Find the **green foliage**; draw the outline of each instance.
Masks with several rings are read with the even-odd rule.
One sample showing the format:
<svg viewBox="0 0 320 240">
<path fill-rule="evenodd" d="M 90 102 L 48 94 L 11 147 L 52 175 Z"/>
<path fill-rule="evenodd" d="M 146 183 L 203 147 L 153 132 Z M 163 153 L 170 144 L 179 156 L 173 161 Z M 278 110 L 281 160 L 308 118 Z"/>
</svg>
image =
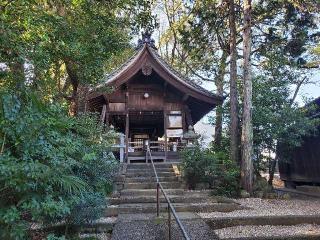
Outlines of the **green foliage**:
<svg viewBox="0 0 320 240">
<path fill-rule="evenodd" d="M 69 223 L 71 223 L 79 225 L 86 223 L 91 223 L 95 220 L 102 217 L 104 212 L 102 211 L 104 210 L 106 206 L 106 202 L 105 197 L 102 193 L 98 192 L 85 192 L 83 193 L 82 193 L 78 200 L 76 205 L 73 208 L 71 212 L 70 218 L 68 219 Z"/>
<path fill-rule="evenodd" d="M 8 71 L 1 72 L 1 85 L 20 88 L 27 85 L 39 90 L 38 94 L 48 98 L 61 98 L 61 96 L 70 96 L 72 90 L 76 90 L 79 84 L 95 84 L 101 80 L 106 69 L 109 70 L 109 64 L 105 63 L 111 59 L 116 59 L 125 50 L 132 48 L 129 43 L 130 39 L 129 32 L 143 28 L 152 30 L 153 18 L 148 10 L 148 1 L 140 0 L 87 1 L 83 0 L 77 1 L 62 0 L 56 1 L 29 1 L 20 0 L 16 1 L 4 1 L 0 3 L 1 14 L 0 19 L 0 62 L 6 64 Z M 28 74 L 24 74 L 23 67 L 25 63 L 29 64 Z"/>
<path fill-rule="evenodd" d="M 98 123 L 94 115 L 86 115 L 75 117 L 68 117 L 65 110 L 60 106 L 39 100 L 34 92 L 26 92 L 18 96 L 9 92 L 1 94 L 0 105 L 1 109 L 0 122 L 0 144 L 2 148 L 0 158 L 0 233 L 1 239 L 27 239 L 29 226 L 32 221 L 42 224 L 52 224 L 63 220 L 70 224 L 75 223 L 89 222 L 99 217 L 105 204 L 106 185 L 110 186 L 112 177 L 118 167 L 115 160 L 109 153 L 109 137 Z"/>
<path fill-rule="evenodd" d="M 294 86 L 298 92 L 300 86 L 308 77 L 298 70 L 294 72 L 294 68 L 290 71 L 283 67 L 286 60 L 275 52 L 268 54 L 269 61 L 265 63 L 261 70 L 260 74 L 253 79 L 253 133 L 255 164 L 256 171 L 265 170 L 264 163 L 269 162 L 270 158 L 266 154 L 262 154 L 263 151 L 268 152 L 277 152 L 277 148 L 280 143 L 284 144 L 290 151 L 295 147 L 300 145 L 304 136 L 311 135 L 315 132 L 318 120 L 309 118 L 307 109 L 299 107 L 294 101 L 292 90 Z"/>
<path fill-rule="evenodd" d="M 208 184 L 211 189 L 213 189 L 213 194 L 226 196 L 230 197 L 233 196 L 237 196 L 239 192 L 238 180 L 240 172 L 238 166 L 234 162 L 230 160 L 229 156 L 223 151 L 215 151 L 211 149 L 203 149 L 198 145 L 191 149 L 185 149 L 182 155 L 183 159 L 182 166 L 185 179 L 190 188 L 195 188 L 198 183 L 204 183 Z"/>
<path fill-rule="evenodd" d="M 143 28 L 151 31 L 154 22 L 149 10 L 149 1 L 139 0 L 89 1 L 80 0 L 76 1 L 63 0 L 55 1 L 1 1 L 0 6 L 0 62 L 4 64 L 0 68 L 0 207 L 0 239 L 27 239 L 31 222 L 49 224 L 64 221 L 68 224 L 90 222 L 99 217 L 105 204 L 105 195 L 109 193 L 112 186 L 111 179 L 117 166 L 109 150 L 109 134 L 104 132 L 94 115 L 84 115 L 70 118 L 67 114 L 68 103 L 76 101 L 82 85 L 95 84 L 101 80 L 103 75 L 119 64 L 117 60 L 125 58 L 132 52 L 129 33 Z M 48 239 L 59 239 L 52 235 Z"/>
</svg>

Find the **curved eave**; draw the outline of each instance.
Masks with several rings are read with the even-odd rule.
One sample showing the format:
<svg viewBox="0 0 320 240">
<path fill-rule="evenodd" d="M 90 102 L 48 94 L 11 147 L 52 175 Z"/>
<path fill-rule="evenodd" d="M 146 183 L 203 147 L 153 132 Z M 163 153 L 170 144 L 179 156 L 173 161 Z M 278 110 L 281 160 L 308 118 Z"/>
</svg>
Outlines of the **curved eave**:
<svg viewBox="0 0 320 240">
<path fill-rule="evenodd" d="M 165 80 L 170 84 L 184 92 L 189 92 L 190 96 L 206 102 L 212 104 L 213 107 L 222 103 L 224 99 L 223 97 L 209 92 L 206 90 L 201 88 L 200 86 L 196 87 L 187 82 L 191 80 L 187 80 L 178 75 L 171 69 L 168 66 L 163 59 L 160 59 L 160 56 L 155 53 L 146 43 L 142 48 L 138 51 L 123 65 L 119 69 L 106 79 L 104 83 L 98 85 L 92 90 L 97 90 L 100 88 L 107 86 L 112 86 L 116 88 L 123 84 L 136 74 L 142 67 L 146 62 L 150 63 L 154 71 Z"/>
<path fill-rule="evenodd" d="M 160 56 L 153 50 L 148 47 L 147 48 L 150 53 L 160 66 L 168 72 L 175 80 L 189 88 L 196 92 L 200 94 L 208 97 L 212 100 L 218 101 L 220 100 L 221 102 L 219 103 L 222 103 L 224 99 L 224 97 L 212 93 L 204 89 L 200 89 L 194 86 L 189 83 L 190 80 L 187 80 L 176 74 L 173 70 L 168 67 L 169 66 L 162 58 L 160 61 Z M 207 101 L 211 103 L 213 101 Z M 197 86 L 201 88 L 203 87 Z"/>
<path fill-rule="evenodd" d="M 145 50 L 145 46 L 138 51 L 137 51 L 131 56 L 129 60 L 128 60 L 120 67 L 114 72 L 110 73 L 112 74 L 107 75 L 103 83 L 97 85 L 93 90 L 97 90 L 100 88 L 107 86 L 113 85 L 114 82 L 120 78 L 121 78 L 122 75 L 129 71 L 129 70 L 138 60 L 143 54 Z"/>
</svg>

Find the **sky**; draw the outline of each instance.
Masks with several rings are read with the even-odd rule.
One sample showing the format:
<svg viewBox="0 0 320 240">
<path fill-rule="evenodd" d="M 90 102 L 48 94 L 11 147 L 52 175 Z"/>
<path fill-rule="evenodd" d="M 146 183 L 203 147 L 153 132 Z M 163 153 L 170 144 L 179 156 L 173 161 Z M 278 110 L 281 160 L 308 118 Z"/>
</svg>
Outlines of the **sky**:
<svg viewBox="0 0 320 240">
<path fill-rule="evenodd" d="M 317 73 L 315 73 L 311 79 L 313 79 L 311 80 L 317 84 L 309 84 L 302 87 L 300 95 L 298 99 L 299 103 L 303 102 L 302 100 L 302 96 L 304 96 L 304 95 L 311 98 L 315 98 L 320 97 L 320 70 L 318 70 Z M 319 67 L 320 69 L 320 66 Z"/>
</svg>

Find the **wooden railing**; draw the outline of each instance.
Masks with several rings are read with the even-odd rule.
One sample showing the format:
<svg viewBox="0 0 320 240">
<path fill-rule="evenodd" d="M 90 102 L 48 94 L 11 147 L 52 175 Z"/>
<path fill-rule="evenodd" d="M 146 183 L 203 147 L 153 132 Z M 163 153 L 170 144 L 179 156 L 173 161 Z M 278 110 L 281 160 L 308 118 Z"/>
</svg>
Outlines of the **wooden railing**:
<svg viewBox="0 0 320 240">
<path fill-rule="evenodd" d="M 141 141 L 137 142 L 128 142 L 128 152 L 139 152 L 144 150 L 144 146 L 143 142 L 139 142 Z"/>
<path fill-rule="evenodd" d="M 159 152 L 164 152 L 165 150 L 165 142 L 163 141 L 151 141 L 149 143 L 151 153 L 152 152 L 154 151 Z"/>
<path fill-rule="evenodd" d="M 157 213 L 157 217 L 159 217 L 160 213 L 160 197 L 159 199 L 160 189 L 168 205 L 168 234 L 169 240 L 171 240 L 171 211 L 173 215 L 175 219 L 175 220 L 179 227 L 183 235 L 183 236 L 186 240 L 190 240 L 190 238 L 187 233 L 178 216 L 173 206 L 164 189 L 160 181 L 154 164 L 153 159 L 150 148 L 151 147 L 147 146 L 147 153 L 150 159 L 153 169 L 156 179 L 157 190 L 156 193 L 156 202 L 157 206 L 156 209 Z"/>
<path fill-rule="evenodd" d="M 166 146 L 165 141 L 149 141 L 150 151 L 153 152 L 165 152 L 166 148 Z M 146 151 L 146 149 L 144 147 L 144 143 L 140 141 L 132 141 L 134 142 L 129 142 L 129 152 L 135 152 Z M 168 142 L 167 145 L 167 151 L 170 152 L 170 151 L 177 152 L 182 150 L 185 146 L 185 144 L 180 142 Z"/>
</svg>

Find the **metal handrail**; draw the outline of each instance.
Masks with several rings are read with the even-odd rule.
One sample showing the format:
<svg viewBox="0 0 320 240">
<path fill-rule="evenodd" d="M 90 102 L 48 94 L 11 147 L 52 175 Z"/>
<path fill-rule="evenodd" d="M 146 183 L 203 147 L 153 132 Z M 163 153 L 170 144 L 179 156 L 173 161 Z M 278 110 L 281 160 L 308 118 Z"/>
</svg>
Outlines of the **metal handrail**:
<svg viewBox="0 0 320 240">
<path fill-rule="evenodd" d="M 159 217 L 160 209 L 159 204 L 160 206 L 159 193 L 159 189 L 160 187 L 161 191 L 163 194 L 168 205 L 168 223 L 169 239 L 171 239 L 171 214 L 170 216 L 171 211 L 178 225 L 182 232 L 184 237 L 186 240 L 190 240 L 190 238 L 187 233 L 179 218 L 177 214 L 162 185 L 159 179 L 153 160 L 149 146 L 147 146 L 147 153 L 149 153 L 150 159 L 156 179 L 157 187 L 157 217 Z"/>
</svg>

